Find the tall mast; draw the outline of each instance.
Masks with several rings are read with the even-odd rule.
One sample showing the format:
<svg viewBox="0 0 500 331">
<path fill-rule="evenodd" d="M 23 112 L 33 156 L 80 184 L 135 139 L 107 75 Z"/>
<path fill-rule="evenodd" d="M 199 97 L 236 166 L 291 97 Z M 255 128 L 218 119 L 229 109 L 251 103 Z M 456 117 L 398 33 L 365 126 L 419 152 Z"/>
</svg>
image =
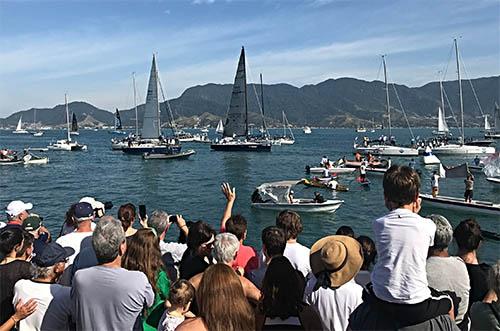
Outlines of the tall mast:
<svg viewBox="0 0 500 331">
<path fill-rule="evenodd" d="M 386 101 L 388 118 L 389 132 L 389 136 L 393 136 L 392 135 L 391 117 L 390 110 L 389 89 L 388 87 L 387 74 L 385 58 L 385 55 L 382 55 L 384 71 L 385 83 L 386 97 Z"/>
<path fill-rule="evenodd" d="M 71 141 L 70 134 L 69 114 L 69 113 L 67 97 L 67 94 L 65 94 L 65 107 L 66 111 L 67 125 L 67 140 L 70 141 Z"/>
<path fill-rule="evenodd" d="M 283 137 L 286 137 L 286 128 L 285 115 L 284 111 L 282 111 L 283 119 Z"/>
<path fill-rule="evenodd" d="M 454 39 L 455 48 L 456 54 L 456 58 L 457 70 L 459 89 L 459 97 L 460 101 L 461 119 L 462 135 L 462 139 L 461 143 L 464 144 L 464 120 L 463 101 L 462 88 L 461 81 L 459 59 L 459 55 L 457 43 L 457 39 L 455 37 Z"/>
<path fill-rule="evenodd" d="M 262 133 L 265 137 L 267 129 L 265 124 L 264 113 L 264 99 L 263 88 L 263 84 L 262 73 L 260 73 L 260 80 L 261 98 L 262 116 L 262 125 L 263 133 Z"/>
<path fill-rule="evenodd" d="M 138 129 L 138 110 L 136 96 L 136 91 L 135 76 L 135 72 L 132 73 L 133 81 L 134 98 L 135 112 L 135 120 L 136 132 L 136 136 L 137 138 L 139 134 Z"/>
<path fill-rule="evenodd" d="M 443 119 L 445 116 L 445 110 L 443 90 L 442 79 L 441 78 L 439 82 L 440 88 L 440 90 L 441 104 Z"/>
<path fill-rule="evenodd" d="M 246 71 L 246 64 L 245 57 L 244 48 L 242 45 L 242 51 L 244 67 L 244 86 L 245 104 L 245 116 L 246 136 L 248 136 L 248 111 L 247 92 Z"/>
</svg>

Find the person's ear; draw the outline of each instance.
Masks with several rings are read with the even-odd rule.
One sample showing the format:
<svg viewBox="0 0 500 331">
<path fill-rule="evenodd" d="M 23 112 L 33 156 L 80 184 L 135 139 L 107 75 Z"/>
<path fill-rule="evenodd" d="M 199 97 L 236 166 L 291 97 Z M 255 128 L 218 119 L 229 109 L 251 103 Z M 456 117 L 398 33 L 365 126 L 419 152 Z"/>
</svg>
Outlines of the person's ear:
<svg viewBox="0 0 500 331">
<path fill-rule="evenodd" d="M 120 245 L 119 250 L 119 255 L 122 256 L 125 254 L 127 247 L 127 243 L 125 239 Z"/>
</svg>

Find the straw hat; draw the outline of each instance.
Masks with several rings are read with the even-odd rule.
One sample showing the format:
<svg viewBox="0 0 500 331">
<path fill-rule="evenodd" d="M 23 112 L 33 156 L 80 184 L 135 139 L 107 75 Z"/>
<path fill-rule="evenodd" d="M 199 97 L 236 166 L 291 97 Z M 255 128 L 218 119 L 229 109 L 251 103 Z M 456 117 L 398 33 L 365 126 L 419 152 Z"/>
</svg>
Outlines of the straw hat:
<svg viewBox="0 0 500 331">
<path fill-rule="evenodd" d="M 339 287 L 351 280 L 359 271 L 363 262 L 363 258 L 362 247 L 356 239 L 347 236 L 335 235 L 331 235 L 323 238 L 314 243 L 310 251 L 310 263 L 313 274 L 317 277 L 321 272 L 327 272 L 331 287 Z"/>
</svg>

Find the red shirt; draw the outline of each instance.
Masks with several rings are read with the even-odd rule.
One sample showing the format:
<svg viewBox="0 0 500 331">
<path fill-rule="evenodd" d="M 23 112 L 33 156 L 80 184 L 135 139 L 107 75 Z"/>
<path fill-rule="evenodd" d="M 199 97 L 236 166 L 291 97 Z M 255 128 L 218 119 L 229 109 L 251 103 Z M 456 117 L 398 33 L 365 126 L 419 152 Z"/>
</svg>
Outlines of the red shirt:
<svg viewBox="0 0 500 331">
<path fill-rule="evenodd" d="M 237 257 L 233 263 L 233 268 L 242 267 L 245 271 L 246 274 L 253 270 L 258 268 L 258 257 L 256 252 L 253 247 L 240 244 L 240 247 L 237 253 Z"/>
</svg>

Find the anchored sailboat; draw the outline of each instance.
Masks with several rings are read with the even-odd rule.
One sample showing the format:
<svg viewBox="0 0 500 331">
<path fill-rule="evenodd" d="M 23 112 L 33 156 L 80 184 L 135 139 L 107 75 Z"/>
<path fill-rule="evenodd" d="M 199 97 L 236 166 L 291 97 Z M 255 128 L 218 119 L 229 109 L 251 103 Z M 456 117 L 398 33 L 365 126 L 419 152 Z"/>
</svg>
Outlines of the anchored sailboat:
<svg viewBox="0 0 500 331">
<path fill-rule="evenodd" d="M 79 135 L 78 128 L 78 124 L 77 120 L 76 115 L 74 112 L 72 115 L 72 121 L 70 134 L 73 135 Z"/>
<path fill-rule="evenodd" d="M 152 154 L 158 154 L 175 155 L 181 153 L 181 145 L 173 139 L 165 139 L 161 132 L 160 110 L 159 97 L 159 81 L 155 55 L 153 55 L 152 63 L 146 99 L 141 134 L 139 139 L 130 139 L 125 147 L 122 148 L 122 151 L 128 154 L 132 154 L 141 155 L 145 153 Z"/>
<path fill-rule="evenodd" d="M 109 133 L 116 134 L 126 134 L 125 130 L 124 132 L 123 130 L 121 118 L 118 108 L 116 108 L 114 122 L 114 129 L 113 131 L 109 131 Z"/>
<path fill-rule="evenodd" d="M 49 145 L 48 148 L 53 150 L 68 151 L 74 151 L 87 150 L 87 146 L 82 144 L 80 144 L 76 141 L 72 141 L 70 135 L 69 111 L 69 109 L 67 100 L 67 96 L 65 93 L 65 107 L 66 111 L 67 129 L 67 139 L 59 140 L 56 141 L 56 142 Z"/>
<path fill-rule="evenodd" d="M 219 120 L 218 124 L 216 128 L 216 133 L 222 134 L 224 131 L 224 126 L 222 120 Z"/>
<path fill-rule="evenodd" d="M 281 145 L 291 145 L 295 143 L 295 139 L 289 123 L 286 116 L 284 111 L 282 111 L 283 123 L 283 133 L 282 137 L 279 137 L 278 139 Z M 287 128 L 290 135 L 291 136 L 287 136 Z"/>
<path fill-rule="evenodd" d="M 414 148 L 405 147 L 396 145 L 392 132 L 391 117 L 389 95 L 389 87 L 387 77 L 387 71 L 386 66 L 385 55 L 382 56 L 385 80 L 386 100 L 387 112 L 388 116 L 389 132 L 389 141 L 392 143 L 389 145 L 380 143 L 378 144 L 373 144 L 369 145 L 368 141 L 365 139 L 366 145 L 361 146 L 356 143 L 354 144 L 354 148 L 357 152 L 362 153 L 370 153 L 374 155 L 393 156 L 418 156 L 418 150 Z"/>
<path fill-rule="evenodd" d="M 13 131 L 12 132 L 12 133 L 17 134 L 27 134 L 30 132 L 26 131 L 28 130 L 22 129 L 22 114 L 19 119 L 18 123 L 15 130 Z"/>
<path fill-rule="evenodd" d="M 495 147 L 480 146 L 464 144 L 465 140 L 464 133 L 464 118 L 463 99 L 461 79 L 460 72 L 460 61 L 458 47 L 456 38 L 454 42 L 456 57 L 456 61 L 457 71 L 459 90 L 459 95 L 461 115 L 461 138 L 458 144 L 443 144 L 443 145 L 434 147 L 432 151 L 436 155 L 463 155 L 472 154 L 476 155 L 481 154 L 490 154 L 495 153 Z"/>
<path fill-rule="evenodd" d="M 223 138 L 220 140 L 215 140 L 211 145 L 211 149 L 218 151 L 271 151 L 271 142 L 266 139 L 257 139 L 253 138 L 249 135 L 247 95 L 246 70 L 245 63 L 245 56 L 244 47 L 242 47 L 232 92 L 229 109 L 227 113 L 226 120 L 223 129 Z"/>
<path fill-rule="evenodd" d="M 494 125 L 487 130 L 485 126 L 485 138 L 500 139 L 500 108 L 497 103 L 495 103 L 494 118 Z M 486 117 L 484 121 L 487 121 Z"/>
</svg>

